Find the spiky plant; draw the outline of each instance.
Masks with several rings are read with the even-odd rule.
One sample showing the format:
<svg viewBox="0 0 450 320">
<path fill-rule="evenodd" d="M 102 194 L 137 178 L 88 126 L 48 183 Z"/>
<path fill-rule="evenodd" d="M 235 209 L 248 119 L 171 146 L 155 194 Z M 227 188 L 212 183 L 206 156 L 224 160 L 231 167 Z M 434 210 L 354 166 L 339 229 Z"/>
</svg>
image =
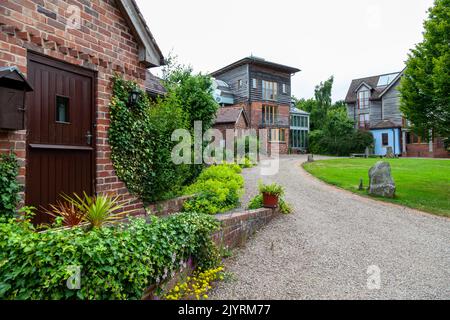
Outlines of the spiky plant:
<svg viewBox="0 0 450 320">
<path fill-rule="evenodd" d="M 80 225 L 84 220 L 86 214 L 72 203 L 64 201 L 57 201 L 56 205 L 50 205 L 50 210 L 45 211 L 48 215 L 54 218 L 62 218 L 62 224 L 67 227 L 75 227 Z"/>
<path fill-rule="evenodd" d="M 84 193 L 84 199 L 75 193 L 73 197 L 64 196 L 65 200 L 72 204 L 81 211 L 85 213 L 84 217 L 84 221 L 89 222 L 93 228 L 100 228 L 106 224 L 114 223 L 120 220 L 124 219 L 124 217 L 133 211 L 123 211 L 123 205 L 118 203 L 120 197 L 112 197 L 105 195 L 100 195 L 91 197 Z"/>
</svg>

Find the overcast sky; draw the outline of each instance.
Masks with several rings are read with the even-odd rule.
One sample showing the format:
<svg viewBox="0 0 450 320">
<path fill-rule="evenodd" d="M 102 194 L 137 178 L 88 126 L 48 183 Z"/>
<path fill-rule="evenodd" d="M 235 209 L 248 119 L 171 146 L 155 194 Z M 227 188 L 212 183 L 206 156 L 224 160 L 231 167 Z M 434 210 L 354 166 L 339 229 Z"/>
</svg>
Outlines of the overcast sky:
<svg viewBox="0 0 450 320">
<path fill-rule="evenodd" d="M 251 54 L 271 61 L 296 67 L 303 70 L 293 78 L 292 91 L 297 98 L 309 98 L 313 96 L 315 86 L 332 75 L 336 76 L 333 94 L 333 100 L 344 99 L 352 79 L 368 76 L 399 71 L 403 68 L 409 49 L 422 40 L 423 22 L 427 15 L 427 9 L 433 4 L 433 0 L 257 0 L 169 0 L 159 1 L 137 0 L 143 14 L 157 42 L 166 57 L 172 50 L 178 57 L 180 63 L 192 65 L 197 72 L 212 72 Z"/>
</svg>

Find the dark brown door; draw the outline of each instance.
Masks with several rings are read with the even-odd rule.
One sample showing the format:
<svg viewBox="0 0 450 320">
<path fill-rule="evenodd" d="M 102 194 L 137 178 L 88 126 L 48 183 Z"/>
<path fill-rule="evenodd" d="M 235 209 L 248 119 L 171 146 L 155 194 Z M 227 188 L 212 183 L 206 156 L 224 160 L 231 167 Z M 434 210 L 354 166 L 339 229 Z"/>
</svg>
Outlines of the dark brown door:
<svg viewBox="0 0 450 320">
<path fill-rule="evenodd" d="M 35 223 L 45 223 L 49 221 L 48 216 L 42 213 L 51 204 L 55 204 L 62 194 L 72 195 L 76 193 L 81 195 L 85 192 L 90 195 L 94 193 L 94 150 L 93 99 L 94 73 L 86 70 L 30 53 L 28 64 L 29 79 L 34 88 L 34 92 L 30 93 L 27 100 L 27 125 L 28 130 L 27 143 L 26 200 L 27 205 L 36 207 L 39 211 Z"/>
</svg>

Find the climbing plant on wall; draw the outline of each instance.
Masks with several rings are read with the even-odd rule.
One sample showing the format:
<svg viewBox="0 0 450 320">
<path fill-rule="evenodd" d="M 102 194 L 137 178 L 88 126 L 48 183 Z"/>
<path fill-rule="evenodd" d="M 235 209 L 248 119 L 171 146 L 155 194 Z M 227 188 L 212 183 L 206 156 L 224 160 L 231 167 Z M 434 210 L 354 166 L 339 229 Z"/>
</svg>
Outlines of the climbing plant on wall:
<svg viewBox="0 0 450 320">
<path fill-rule="evenodd" d="M 131 107 L 128 104 L 129 93 L 134 89 L 140 90 L 134 82 L 128 81 L 116 76 L 113 85 L 113 96 L 110 104 L 111 122 L 109 133 L 109 139 L 112 150 L 111 158 L 118 177 L 124 182 L 132 193 L 142 198 L 143 202 L 151 202 L 166 199 L 177 193 L 183 184 L 188 174 L 188 169 L 186 165 L 176 165 L 172 162 L 171 153 L 176 143 L 171 141 L 171 136 L 174 130 L 188 127 L 187 120 L 178 100 L 173 96 L 169 96 L 164 99 L 159 99 L 155 102 L 151 102 L 145 93 L 141 91 L 141 98 L 135 106 Z"/>
<path fill-rule="evenodd" d="M 17 176 L 19 172 L 19 166 L 17 162 L 16 156 L 12 153 L 8 154 L 4 154 L 0 155 L 0 218 L 5 217 L 10 217 L 14 215 L 17 206 L 19 201 L 19 197 L 20 187 L 17 180 Z"/>
</svg>

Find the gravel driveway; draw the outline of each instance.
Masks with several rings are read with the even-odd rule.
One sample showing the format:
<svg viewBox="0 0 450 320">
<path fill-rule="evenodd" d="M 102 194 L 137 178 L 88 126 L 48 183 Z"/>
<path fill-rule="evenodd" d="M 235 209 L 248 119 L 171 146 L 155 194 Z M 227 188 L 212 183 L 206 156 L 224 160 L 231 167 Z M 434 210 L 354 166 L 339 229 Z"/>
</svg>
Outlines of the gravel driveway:
<svg viewBox="0 0 450 320">
<path fill-rule="evenodd" d="M 409 209 L 360 197 L 345 191 L 334 188 L 313 178 L 301 168 L 301 164 L 307 159 L 303 156 L 282 158 L 279 175 L 262 178 L 266 182 L 278 182 L 286 187 L 286 198 L 295 208 L 295 214 L 282 217 L 273 222 L 251 239 L 245 248 L 239 250 L 227 262 L 227 270 L 233 274 L 231 280 L 221 283 L 211 296 L 212 299 L 422 299 L 450 299 L 450 219 L 430 215 Z M 245 202 L 257 193 L 257 183 L 261 179 L 259 167 L 244 171 L 247 192 Z M 377 288 L 376 271 L 380 271 L 380 289 L 368 289 L 369 267 L 374 271 L 372 284 Z"/>
</svg>

